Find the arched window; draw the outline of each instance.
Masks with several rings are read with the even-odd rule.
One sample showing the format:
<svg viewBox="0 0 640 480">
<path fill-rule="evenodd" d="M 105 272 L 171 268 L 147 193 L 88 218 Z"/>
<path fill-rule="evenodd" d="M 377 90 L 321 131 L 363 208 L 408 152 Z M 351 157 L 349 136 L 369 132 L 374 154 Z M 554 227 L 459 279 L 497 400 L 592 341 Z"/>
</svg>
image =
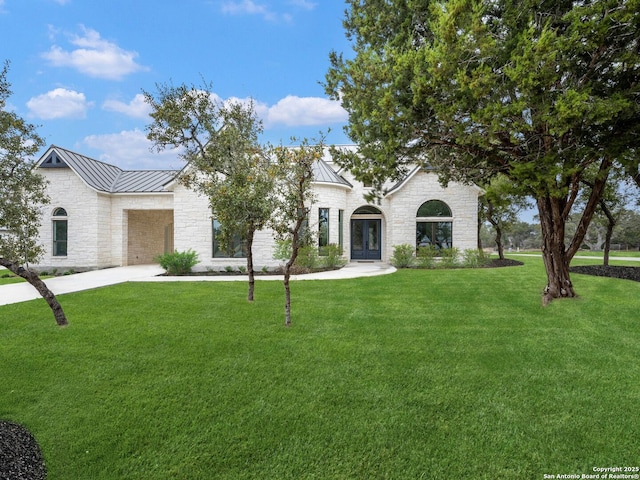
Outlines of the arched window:
<svg viewBox="0 0 640 480">
<path fill-rule="evenodd" d="M 452 248 L 452 214 L 451 210 L 447 204 L 439 200 L 429 200 L 421 205 L 416 216 L 416 248 L 431 246 L 438 250 Z"/>
<path fill-rule="evenodd" d="M 353 215 L 359 215 L 363 214 L 368 215 L 380 215 L 381 211 L 373 206 L 367 205 L 365 206 L 360 207 L 353 212 Z"/>
<path fill-rule="evenodd" d="M 418 210 L 417 217 L 452 217 L 451 210 L 447 204 L 439 200 L 429 200 L 421 205 Z"/>
<path fill-rule="evenodd" d="M 68 215 L 66 209 L 58 207 L 53 212 L 52 226 L 53 228 L 53 256 L 67 256 L 68 238 Z"/>
</svg>

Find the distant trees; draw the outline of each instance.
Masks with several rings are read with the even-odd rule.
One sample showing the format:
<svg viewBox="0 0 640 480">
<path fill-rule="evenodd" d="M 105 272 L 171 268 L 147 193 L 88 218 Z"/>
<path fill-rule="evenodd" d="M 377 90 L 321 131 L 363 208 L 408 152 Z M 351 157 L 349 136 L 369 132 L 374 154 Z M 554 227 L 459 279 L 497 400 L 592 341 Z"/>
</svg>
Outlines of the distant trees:
<svg viewBox="0 0 640 480">
<path fill-rule="evenodd" d="M 49 202 L 46 192 L 46 180 L 35 171 L 35 162 L 31 159 L 44 144 L 44 140 L 37 134 L 34 126 L 27 123 L 14 113 L 5 110 L 7 100 L 11 95 L 10 85 L 7 79 L 8 63 L 0 72 L 0 228 L 6 232 L 0 235 L 0 265 L 29 282 L 42 296 L 47 302 L 52 311 L 57 324 L 61 326 L 67 325 L 68 321 L 62 308 L 54 294 L 39 277 L 37 273 L 29 268 L 29 263 L 35 263 L 42 253 L 42 248 L 37 239 L 41 216 L 41 208 Z"/>
<path fill-rule="evenodd" d="M 526 196 L 520 194 L 514 190 L 511 182 L 503 175 L 498 175 L 492 179 L 485 189 L 485 194 L 479 198 L 480 215 L 479 217 L 481 221 L 487 220 L 493 227 L 495 233 L 494 242 L 497 248 L 500 259 L 504 259 L 504 254 L 503 233 L 518 222 L 518 214 L 523 210 L 531 206 Z"/>
</svg>

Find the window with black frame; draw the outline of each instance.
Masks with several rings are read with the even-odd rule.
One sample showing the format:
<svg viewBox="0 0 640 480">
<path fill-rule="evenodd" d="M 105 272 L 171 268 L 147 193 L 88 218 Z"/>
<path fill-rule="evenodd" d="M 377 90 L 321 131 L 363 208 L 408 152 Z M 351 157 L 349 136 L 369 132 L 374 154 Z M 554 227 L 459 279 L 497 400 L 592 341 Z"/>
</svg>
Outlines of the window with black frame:
<svg viewBox="0 0 640 480">
<path fill-rule="evenodd" d="M 67 211 L 63 208 L 56 208 L 53 213 L 52 225 L 53 229 L 53 256 L 67 256 L 68 252 L 68 216 Z"/>
<path fill-rule="evenodd" d="M 233 234 L 225 249 L 222 234 L 222 230 L 220 222 L 214 218 L 212 221 L 213 255 L 214 258 L 247 258 L 247 242 L 238 234 Z"/>
<path fill-rule="evenodd" d="M 427 247 L 431 246 L 438 250 L 452 248 L 453 244 L 452 239 L 452 228 L 453 220 L 451 210 L 447 204 L 439 200 L 429 200 L 421 205 L 416 216 L 416 248 Z"/>
</svg>

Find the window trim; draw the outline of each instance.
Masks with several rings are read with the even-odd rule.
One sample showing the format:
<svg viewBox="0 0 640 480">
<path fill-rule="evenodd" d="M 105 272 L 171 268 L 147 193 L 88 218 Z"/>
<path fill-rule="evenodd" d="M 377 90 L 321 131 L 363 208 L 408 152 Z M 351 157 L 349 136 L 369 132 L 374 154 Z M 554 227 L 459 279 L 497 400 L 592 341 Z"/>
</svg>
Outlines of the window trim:
<svg viewBox="0 0 640 480">
<path fill-rule="evenodd" d="M 415 228 L 416 236 L 416 240 L 415 247 L 417 251 L 421 246 L 418 241 L 418 228 L 419 224 L 431 224 L 431 235 L 432 239 L 429 245 L 433 245 L 439 249 L 444 247 L 438 247 L 437 242 L 434 242 L 435 237 L 434 232 L 439 229 L 438 224 L 444 224 L 448 225 L 448 238 L 447 238 L 449 246 L 443 248 L 453 248 L 454 243 L 453 240 L 453 222 L 454 220 L 453 213 L 450 206 L 444 201 L 437 199 L 431 199 L 422 203 L 419 207 L 416 214 L 416 224 Z M 419 216 L 420 211 L 430 202 L 437 202 L 447 209 L 442 214 L 438 214 L 434 216 Z M 445 212 L 449 215 L 444 215 Z"/>
<path fill-rule="evenodd" d="M 318 210 L 318 246 L 320 250 L 330 244 L 330 208 L 320 207 Z M 324 230 L 324 236 L 323 233 L 323 228 Z"/>
<path fill-rule="evenodd" d="M 67 210 L 61 207 L 58 207 L 53 210 L 52 217 L 52 257 L 68 257 L 68 244 L 69 240 L 68 229 L 68 215 Z M 58 239 L 58 227 L 64 225 L 64 239 Z"/>
<path fill-rule="evenodd" d="M 211 227 L 212 237 L 212 241 L 211 245 L 212 249 L 212 259 L 218 259 L 222 258 L 231 259 L 246 259 L 248 254 L 247 249 L 247 241 L 239 235 L 235 235 L 232 243 L 226 251 L 222 250 L 220 242 L 216 238 L 216 224 L 220 227 L 220 223 L 216 218 L 212 218 Z M 240 252 L 240 255 L 235 255 L 232 253 L 236 250 Z M 217 251 L 223 254 L 216 254 Z"/>
</svg>

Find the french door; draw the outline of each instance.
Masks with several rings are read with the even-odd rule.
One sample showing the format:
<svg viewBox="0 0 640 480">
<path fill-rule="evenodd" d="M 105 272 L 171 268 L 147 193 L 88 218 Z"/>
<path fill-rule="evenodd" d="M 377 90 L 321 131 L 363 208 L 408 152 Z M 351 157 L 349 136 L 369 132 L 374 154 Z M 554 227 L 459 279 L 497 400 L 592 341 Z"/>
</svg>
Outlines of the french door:
<svg viewBox="0 0 640 480">
<path fill-rule="evenodd" d="M 351 259 L 356 260 L 381 260 L 381 219 L 353 219 L 351 222 Z"/>
</svg>

